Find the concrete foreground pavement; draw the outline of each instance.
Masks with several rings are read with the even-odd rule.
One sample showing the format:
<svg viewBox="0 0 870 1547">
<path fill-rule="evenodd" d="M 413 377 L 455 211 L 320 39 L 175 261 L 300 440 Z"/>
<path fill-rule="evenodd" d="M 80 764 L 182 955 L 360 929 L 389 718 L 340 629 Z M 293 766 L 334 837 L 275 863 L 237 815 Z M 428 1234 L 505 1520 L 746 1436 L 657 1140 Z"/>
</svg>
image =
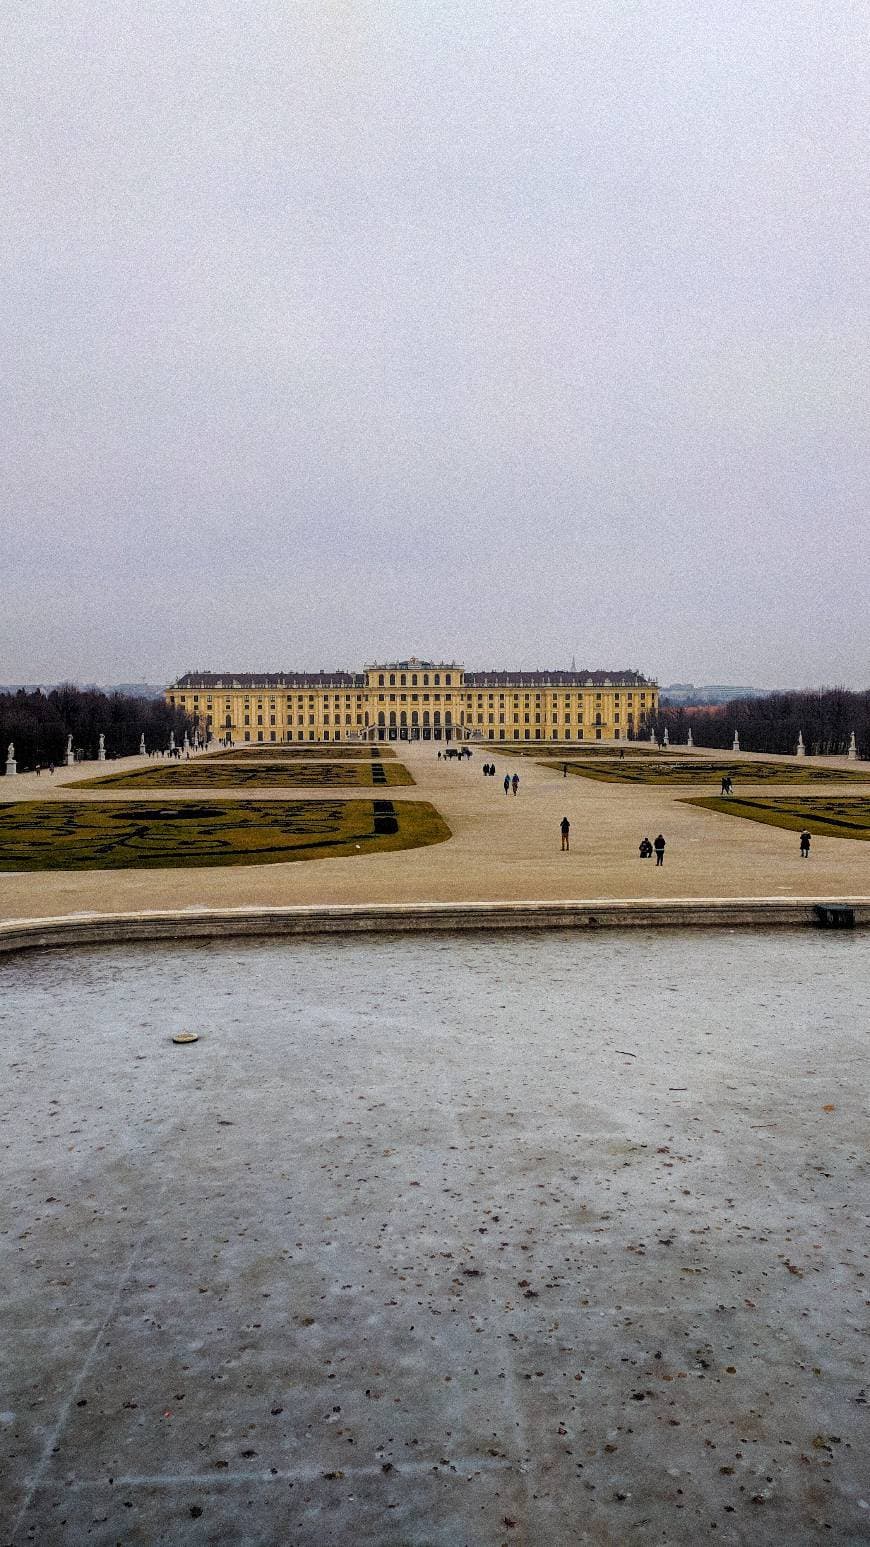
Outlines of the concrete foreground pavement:
<svg viewBox="0 0 870 1547">
<path fill-rule="evenodd" d="M 867 935 L 763 934 L 434 937 L 139 948 L 16 958 L 1 964 L 0 1030 L 7 1067 L 0 1100 L 4 1185 L 0 1317 L 4 1372 L 0 1416 L 0 1541 L 22 1547 L 593 1547 L 854 1545 L 870 1540 L 867 1189 Z M 174 1048 L 169 1034 L 182 1026 L 200 1031 L 198 1044 Z"/>
</svg>

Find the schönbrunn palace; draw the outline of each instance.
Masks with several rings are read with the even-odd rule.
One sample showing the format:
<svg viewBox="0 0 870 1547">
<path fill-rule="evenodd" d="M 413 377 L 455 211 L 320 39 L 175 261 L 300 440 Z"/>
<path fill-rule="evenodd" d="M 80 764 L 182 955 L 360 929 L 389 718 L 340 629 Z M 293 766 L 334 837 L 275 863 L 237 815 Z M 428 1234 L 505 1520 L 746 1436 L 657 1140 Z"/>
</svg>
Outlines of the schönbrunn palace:
<svg viewBox="0 0 870 1547">
<path fill-rule="evenodd" d="M 368 666 L 361 672 L 276 673 L 272 674 L 186 673 L 164 691 L 168 702 L 187 711 L 204 741 L 253 743 L 358 740 L 478 740 L 510 742 L 620 740 L 637 736 L 646 717 L 658 710 L 658 684 L 635 671 L 466 671 L 460 664 L 412 659 Z"/>
</svg>

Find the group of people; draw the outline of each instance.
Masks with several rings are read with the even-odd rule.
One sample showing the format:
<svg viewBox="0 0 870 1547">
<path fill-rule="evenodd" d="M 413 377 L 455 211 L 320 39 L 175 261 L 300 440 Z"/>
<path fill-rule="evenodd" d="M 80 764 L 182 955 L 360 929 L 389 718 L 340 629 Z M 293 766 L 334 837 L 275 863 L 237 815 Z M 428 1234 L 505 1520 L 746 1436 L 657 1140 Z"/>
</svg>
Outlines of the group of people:
<svg viewBox="0 0 870 1547">
<path fill-rule="evenodd" d="M 667 839 L 660 832 L 654 840 L 650 840 L 648 836 L 644 836 L 639 846 L 639 857 L 645 860 L 655 855 L 656 866 L 663 866 Z M 564 815 L 560 822 L 561 852 L 570 852 L 570 819 Z M 517 795 L 520 780 L 518 773 L 504 775 L 503 786 L 505 795 Z M 809 857 L 811 834 L 805 830 L 800 833 L 800 855 L 805 859 Z M 726 774 L 721 779 L 721 795 L 728 796 L 733 795 L 733 782 L 731 776 Z M 483 777 L 496 777 L 496 768 L 494 763 L 483 763 L 482 768 Z M 567 777 L 568 765 L 563 763 L 562 768 L 563 776 Z M 470 755 L 468 749 L 463 749 L 462 753 L 453 755 Z M 443 757 L 440 750 L 437 758 Z"/>
<path fill-rule="evenodd" d="M 647 859 L 655 853 L 657 866 L 663 866 L 666 841 L 661 833 L 652 841 L 645 835 L 639 846 L 639 854 L 641 859 Z"/>
</svg>

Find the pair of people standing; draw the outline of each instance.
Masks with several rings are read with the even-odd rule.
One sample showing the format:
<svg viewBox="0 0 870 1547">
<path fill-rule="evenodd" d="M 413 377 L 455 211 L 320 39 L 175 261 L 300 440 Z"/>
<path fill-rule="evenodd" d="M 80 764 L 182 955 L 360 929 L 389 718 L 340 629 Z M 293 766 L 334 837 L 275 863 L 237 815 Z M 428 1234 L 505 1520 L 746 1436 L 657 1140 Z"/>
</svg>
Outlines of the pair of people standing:
<svg viewBox="0 0 870 1547">
<path fill-rule="evenodd" d="M 506 795 L 512 790 L 515 797 L 516 796 L 519 784 L 519 776 L 515 773 L 512 777 L 506 774 L 503 783 L 504 791 Z"/>
</svg>

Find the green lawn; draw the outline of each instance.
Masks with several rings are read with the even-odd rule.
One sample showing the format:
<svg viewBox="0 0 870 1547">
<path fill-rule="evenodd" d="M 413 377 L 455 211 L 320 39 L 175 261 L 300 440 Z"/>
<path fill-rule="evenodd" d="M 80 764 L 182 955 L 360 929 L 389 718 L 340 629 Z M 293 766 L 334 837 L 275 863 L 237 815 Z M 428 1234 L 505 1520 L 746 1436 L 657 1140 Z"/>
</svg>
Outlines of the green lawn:
<svg viewBox="0 0 870 1547">
<path fill-rule="evenodd" d="M 808 796 L 774 800 L 710 797 L 699 797 L 683 802 L 728 815 L 796 831 L 808 830 L 814 835 L 866 840 L 870 840 L 870 798 L 847 798 Z"/>
<path fill-rule="evenodd" d="M 256 760 L 247 765 L 243 762 L 210 758 L 154 763 L 146 767 L 73 782 L 68 788 L 193 789 L 260 789 L 301 785 L 334 788 L 410 785 L 415 782 L 407 769 L 399 763 L 383 764 L 379 761 L 350 762 L 285 760 Z"/>
<path fill-rule="evenodd" d="M 433 806 L 422 802 L 394 803 L 388 800 L 242 802 L 238 801 L 114 802 L 50 801 L 0 804 L 0 871 L 70 871 L 251 865 L 353 855 L 417 847 L 449 839 L 450 830 Z"/>
<path fill-rule="evenodd" d="M 676 762 L 659 754 L 658 762 L 649 762 L 614 759 L 597 761 L 573 760 L 546 760 L 544 766 L 561 770 L 565 761 L 571 773 L 584 777 L 609 782 L 653 785 L 720 784 L 724 775 L 729 774 L 736 787 L 766 783 L 805 785 L 820 783 L 854 783 L 870 781 L 870 773 L 838 768 L 828 768 L 800 763 L 751 762 L 746 763 L 724 760 L 703 760 L 687 756 Z"/>
</svg>

